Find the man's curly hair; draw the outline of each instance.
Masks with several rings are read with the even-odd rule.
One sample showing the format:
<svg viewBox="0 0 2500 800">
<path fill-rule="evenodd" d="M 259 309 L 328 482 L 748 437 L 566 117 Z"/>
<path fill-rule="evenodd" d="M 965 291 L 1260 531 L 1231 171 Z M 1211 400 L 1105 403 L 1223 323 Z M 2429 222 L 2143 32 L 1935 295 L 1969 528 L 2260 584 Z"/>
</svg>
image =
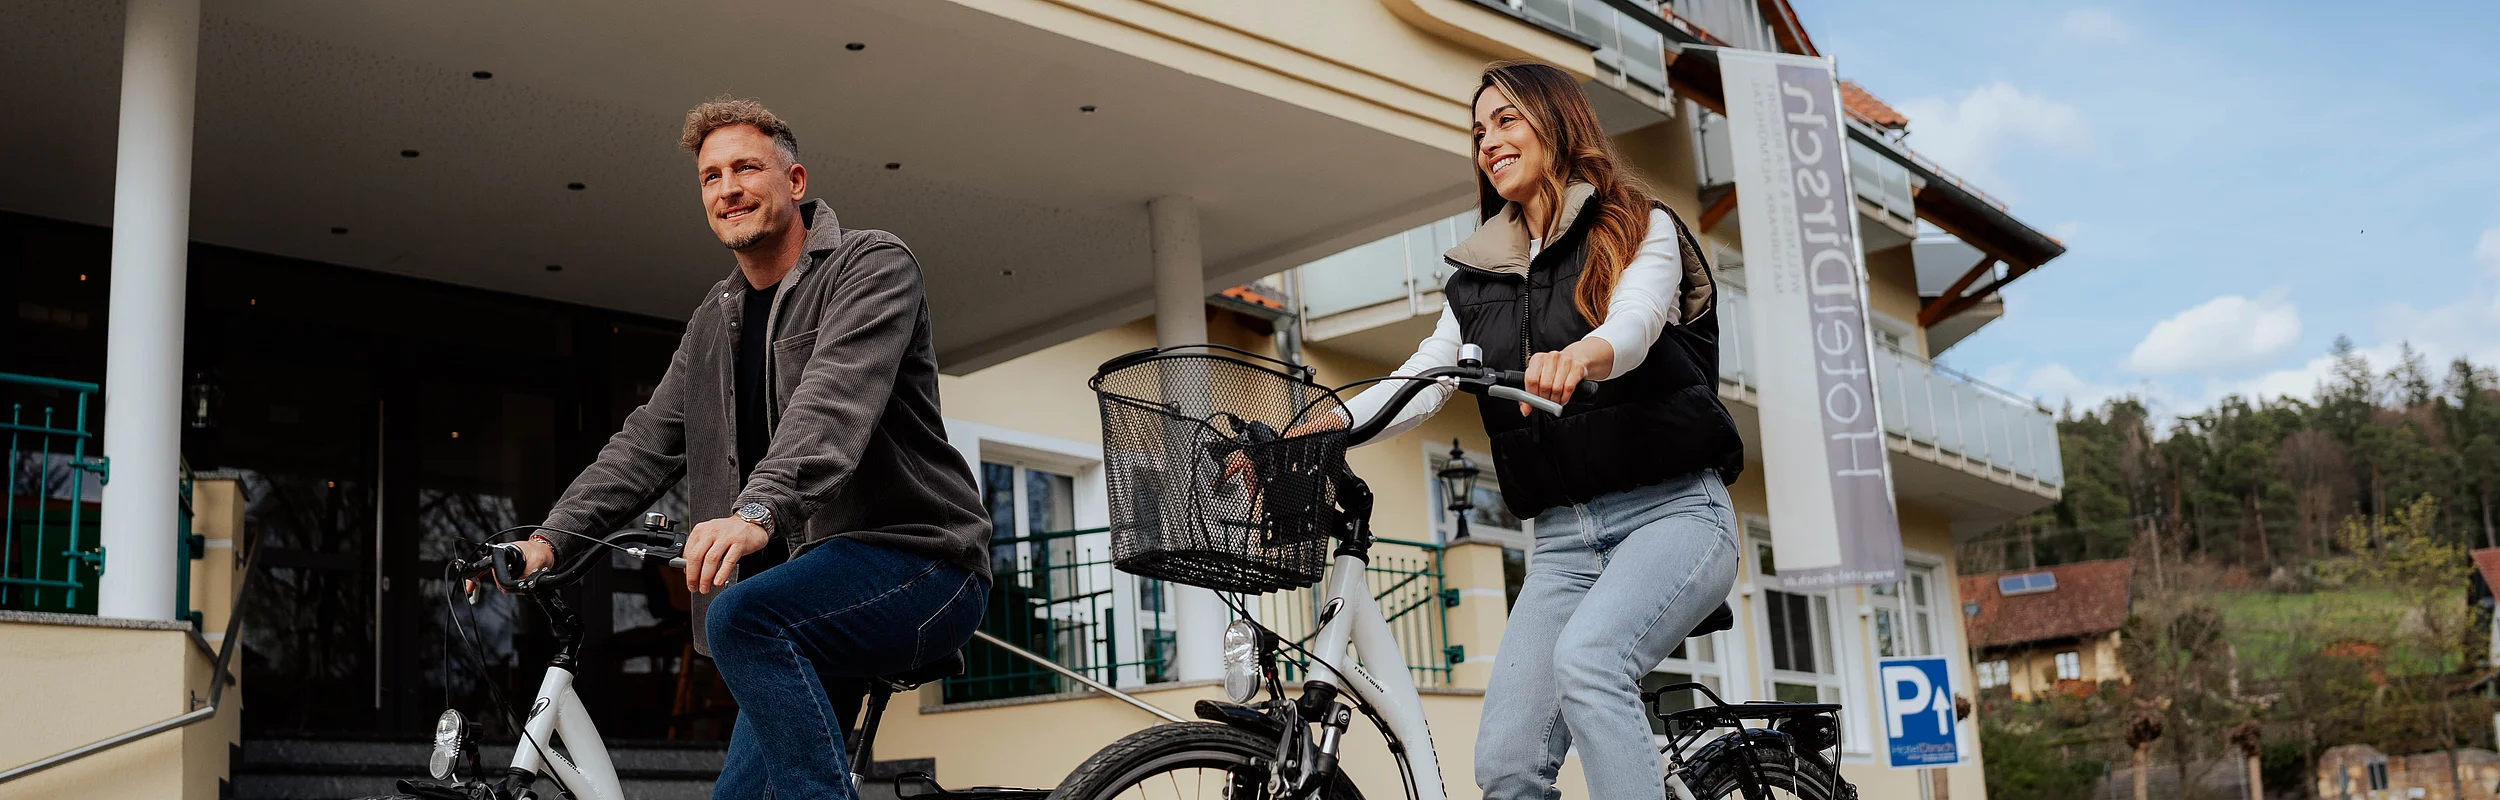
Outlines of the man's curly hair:
<svg viewBox="0 0 2500 800">
<path fill-rule="evenodd" d="M 798 162 L 799 152 L 794 136 L 786 123 L 756 100 L 735 97 L 725 94 L 696 106 L 687 113 L 681 135 L 680 146 L 691 153 L 697 153 L 706 137 L 720 128 L 736 125 L 750 125 L 771 138 L 788 161 L 794 164 Z"/>
</svg>

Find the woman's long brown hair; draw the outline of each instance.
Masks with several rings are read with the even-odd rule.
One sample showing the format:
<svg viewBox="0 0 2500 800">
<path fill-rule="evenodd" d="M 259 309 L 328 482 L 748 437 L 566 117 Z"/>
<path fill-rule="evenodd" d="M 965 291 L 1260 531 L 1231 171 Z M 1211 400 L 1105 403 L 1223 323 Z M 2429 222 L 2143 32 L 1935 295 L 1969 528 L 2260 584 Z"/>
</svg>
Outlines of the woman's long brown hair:
<svg viewBox="0 0 2500 800">
<path fill-rule="evenodd" d="M 1575 307 L 1591 326 L 1604 322 L 1608 302 L 1622 272 L 1648 234 L 1651 198 L 1644 186 L 1620 167 L 1621 159 L 1576 78 L 1554 66 L 1533 62 L 1499 62 L 1486 68 L 1470 108 L 1486 89 L 1497 87 L 1522 114 L 1552 158 L 1552 165 L 1538 189 L 1557 220 L 1566 212 L 1560 206 L 1569 182 L 1589 182 L 1596 190 L 1597 218 L 1587 231 L 1587 256 L 1575 294 Z M 1505 203 L 1481 169 L 1476 169 L 1481 219 L 1491 219 Z M 1562 231 L 1538 231 L 1531 234 L 1549 240 Z"/>
</svg>

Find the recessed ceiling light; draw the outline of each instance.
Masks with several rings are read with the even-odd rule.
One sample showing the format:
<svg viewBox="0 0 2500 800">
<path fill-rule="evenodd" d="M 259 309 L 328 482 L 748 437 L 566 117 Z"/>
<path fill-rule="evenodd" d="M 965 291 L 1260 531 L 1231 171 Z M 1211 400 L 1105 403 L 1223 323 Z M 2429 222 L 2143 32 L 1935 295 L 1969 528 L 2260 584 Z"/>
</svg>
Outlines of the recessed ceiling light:
<svg viewBox="0 0 2500 800">
<path fill-rule="evenodd" d="M 403 158 L 413 159 L 419 157 L 420 153 L 418 150 L 410 149 L 405 149 L 399 152 Z"/>
<path fill-rule="evenodd" d="M 586 184 L 579 182 L 572 182 L 567 184 L 567 189 L 575 191 L 581 191 L 586 189 Z"/>
<path fill-rule="evenodd" d="M 344 235 L 348 233 L 349 229 L 345 227 L 331 227 L 330 232 L 335 235 Z"/>
<path fill-rule="evenodd" d="M 1093 105 L 1084 105 L 1080 107 L 1080 112 L 1086 114 L 1092 114 L 1097 111 L 1097 107 Z"/>
<path fill-rule="evenodd" d="M 852 42 L 845 45 L 846 50 L 855 52 L 864 50 L 866 44 L 859 42 Z"/>
<path fill-rule="evenodd" d="M 549 264 L 545 266 L 545 270 L 549 272 L 559 272 L 564 268 L 558 264 Z"/>
<path fill-rule="evenodd" d="M 887 170 L 899 170 L 902 165 L 898 162 L 889 162 L 884 165 Z"/>
<path fill-rule="evenodd" d="M 493 73 L 486 71 L 476 71 L 472 73 L 472 78 L 479 80 L 487 80 L 493 78 Z"/>
</svg>

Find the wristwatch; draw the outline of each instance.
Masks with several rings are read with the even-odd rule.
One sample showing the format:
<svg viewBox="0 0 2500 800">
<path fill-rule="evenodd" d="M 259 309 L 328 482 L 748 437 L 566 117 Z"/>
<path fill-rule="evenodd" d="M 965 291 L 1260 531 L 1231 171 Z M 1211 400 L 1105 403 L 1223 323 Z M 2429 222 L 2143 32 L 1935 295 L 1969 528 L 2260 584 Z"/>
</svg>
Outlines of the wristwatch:
<svg viewBox="0 0 2500 800">
<path fill-rule="evenodd" d="M 765 504 L 760 502 L 747 502 L 736 509 L 736 516 L 765 530 L 769 536 L 774 530 L 774 518 L 769 507 Z"/>
</svg>

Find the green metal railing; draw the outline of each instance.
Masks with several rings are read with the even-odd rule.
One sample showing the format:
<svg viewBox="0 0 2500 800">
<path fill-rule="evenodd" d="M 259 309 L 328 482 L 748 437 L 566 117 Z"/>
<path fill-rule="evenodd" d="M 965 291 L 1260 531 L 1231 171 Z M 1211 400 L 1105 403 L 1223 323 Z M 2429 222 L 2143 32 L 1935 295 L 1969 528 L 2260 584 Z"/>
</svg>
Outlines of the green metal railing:
<svg viewBox="0 0 2500 800">
<path fill-rule="evenodd" d="M 1099 528 L 993 540 L 993 588 L 982 631 L 1112 687 L 1171 681 L 1177 615 L 1172 612 L 1173 597 L 1161 582 L 1118 572 L 1112 565 L 1108 530 Z M 1448 685 L 1452 666 L 1464 656 L 1448 643 L 1446 611 L 1457 599 L 1444 580 L 1443 547 L 1428 543 L 1381 539 L 1365 576 L 1420 686 Z M 1078 682 L 978 639 L 967 647 L 967 674 L 946 680 L 945 701 L 950 703 L 1023 697 L 1079 690 Z M 1254 597 L 1260 618 L 1279 635 L 1307 645 L 1316 632 L 1318 587 Z M 1282 666 L 1289 681 L 1299 681 L 1308 668 L 1289 648 Z"/>
<path fill-rule="evenodd" d="M 1447 609 L 1457 604 L 1459 594 L 1446 586 L 1443 545 L 1385 538 L 1376 540 L 1365 577 L 1418 686 L 1448 686 L 1453 666 L 1465 658 L 1462 649 L 1448 643 Z M 1259 613 L 1263 622 L 1280 636 L 1308 647 L 1318 632 L 1316 622 L 1324 596 L 1319 586 L 1259 597 Z M 1298 653 L 1287 647 L 1281 668 L 1287 682 L 1299 681 L 1310 667 Z"/>
<path fill-rule="evenodd" d="M 95 614 L 95 593 L 91 590 L 102 571 L 105 557 L 97 517 L 90 512 L 85 473 L 108 477 L 106 459 L 89 456 L 94 435 L 89 429 L 89 400 L 101 391 L 96 384 L 39 377 L 0 373 L 0 393 L 8 402 L 8 418 L 0 427 L 7 432 L 6 491 L 0 500 L 0 607 L 5 609 L 85 614 Z"/>
<path fill-rule="evenodd" d="M 1096 528 L 993 540 L 993 583 L 982 631 L 1101 683 L 1120 686 L 1169 681 L 1174 635 L 1168 599 L 1157 582 L 1118 572 L 1112 565 L 1108 529 Z M 945 700 L 951 703 L 1033 696 L 1078 690 L 1078 682 L 978 639 L 966 648 L 967 674 L 946 680 Z"/>
</svg>

